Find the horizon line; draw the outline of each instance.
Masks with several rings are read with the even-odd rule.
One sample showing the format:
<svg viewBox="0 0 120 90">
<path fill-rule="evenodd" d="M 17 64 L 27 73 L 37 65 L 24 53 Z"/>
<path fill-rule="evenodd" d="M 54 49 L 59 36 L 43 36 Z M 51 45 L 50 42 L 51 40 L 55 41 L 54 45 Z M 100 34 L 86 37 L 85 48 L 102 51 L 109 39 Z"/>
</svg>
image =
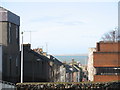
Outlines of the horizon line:
<svg viewBox="0 0 120 90">
<path fill-rule="evenodd" d="M 86 53 L 84 54 L 53 54 L 53 56 L 88 56 L 88 54 Z"/>
</svg>

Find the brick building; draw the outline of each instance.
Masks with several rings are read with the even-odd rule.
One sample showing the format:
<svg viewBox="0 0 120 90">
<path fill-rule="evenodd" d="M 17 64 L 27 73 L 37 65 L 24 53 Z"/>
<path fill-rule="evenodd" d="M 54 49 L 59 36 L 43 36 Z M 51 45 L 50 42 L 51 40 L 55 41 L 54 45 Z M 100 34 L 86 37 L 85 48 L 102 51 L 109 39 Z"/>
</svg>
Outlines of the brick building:
<svg viewBox="0 0 120 90">
<path fill-rule="evenodd" d="M 120 42 L 99 42 L 98 44 L 97 42 L 96 50 L 93 54 L 93 64 L 96 70 L 96 74 L 94 76 L 94 81 L 103 82 L 112 81 L 116 81 L 120 80 Z"/>
</svg>

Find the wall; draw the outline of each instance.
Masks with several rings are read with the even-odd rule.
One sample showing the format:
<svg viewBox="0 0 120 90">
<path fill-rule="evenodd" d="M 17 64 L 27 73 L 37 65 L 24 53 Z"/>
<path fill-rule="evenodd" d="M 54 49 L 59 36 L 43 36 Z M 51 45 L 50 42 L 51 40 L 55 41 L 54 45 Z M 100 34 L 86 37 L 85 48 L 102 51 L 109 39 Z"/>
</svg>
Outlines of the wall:
<svg viewBox="0 0 120 90">
<path fill-rule="evenodd" d="M 24 64 L 23 68 L 24 72 L 23 74 L 24 78 L 23 76 L 24 81 L 22 82 L 45 82 L 49 81 L 49 62 L 47 61 L 47 57 L 41 55 L 37 53 L 30 49 L 30 46 L 28 49 L 28 47 L 24 45 Z"/>
<path fill-rule="evenodd" d="M 3 46 L 7 46 L 7 39 L 8 41 L 7 37 L 8 39 L 8 33 L 7 35 L 8 29 L 7 30 L 8 26 L 8 23 L 6 22 L 0 22 L 0 44 L 5 45 Z"/>
<path fill-rule="evenodd" d="M 103 82 L 116 81 L 120 80 L 120 75 L 95 75 L 94 77 L 94 81 L 97 82 Z"/>
<path fill-rule="evenodd" d="M 95 52 L 94 55 L 93 59 L 94 57 L 94 67 L 116 67 L 120 66 L 120 62 L 119 59 L 120 53 L 101 53 Z"/>
<path fill-rule="evenodd" d="M 2 80 L 15 83 L 18 81 L 18 80 L 19 75 L 18 77 L 19 64 L 18 66 L 19 58 L 19 29 L 20 21 L 20 17 L 9 11 L 1 7 L 0 8 L 0 43 L 2 46 L 2 61 L 3 59 L 2 64 Z"/>
<path fill-rule="evenodd" d="M 2 44 L 2 22 L 0 22 L 0 44 Z"/>
<path fill-rule="evenodd" d="M 17 64 L 19 60 L 19 26 L 16 25 L 12 23 L 8 22 L 0 22 L 0 25 L 2 25 L 2 29 L 0 31 L 2 34 L 1 40 L 0 44 L 1 43 L 3 47 L 3 53 L 2 51 L 3 55 L 3 69 L 2 67 L 3 71 L 3 80 L 15 83 L 16 82 L 18 81 L 18 73 L 17 68 L 19 68 L 18 64 Z M 18 28 L 17 33 L 16 31 L 16 27 Z M 10 43 L 9 41 L 10 39 Z"/>
<path fill-rule="evenodd" d="M 116 52 L 120 51 L 120 43 L 116 42 L 99 42 L 101 43 L 97 43 L 97 51 L 100 52 Z"/>
<path fill-rule="evenodd" d="M 116 81 L 120 80 L 120 73 L 117 71 L 119 71 L 119 68 L 118 69 L 118 70 L 116 70 L 109 72 L 109 69 L 107 73 L 107 71 L 105 71 L 105 67 L 108 68 L 113 67 L 120 67 L 120 47 L 119 49 L 120 45 L 120 42 L 101 42 L 97 43 L 97 51 L 93 53 L 93 57 L 94 61 L 93 63 L 95 68 L 100 68 L 100 67 L 104 69 L 100 69 L 104 71 L 100 71 L 99 69 L 96 69 L 97 74 L 100 73 L 102 74 L 100 75 L 94 75 L 94 81 L 101 82 Z M 103 75 L 104 74 L 106 75 Z"/>
<path fill-rule="evenodd" d="M 93 69 L 95 69 L 93 65 L 93 52 L 97 51 L 96 50 L 95 48 L 90 48 L 89 51 L 88 66 L 87 65 L 88 75 L 88 80 L 93 81 L 94 79 L 94 77 L 93 77 L 95 73 L 95 70 Z"/>
<path fill-rule="evenodd" d="M 16 25 L 12 23 L 6 22 L 3 23 L 7 23 L 2 26 L 5 28 L 2 29 L 6 28 L 6 33 L 5 31 L 2 32 L 4 33 L 3 36 L 3 46 L 4 44 L 3 51 L 3 60 L 4 58 L 3 65 L 4 63 L 3 71 L 7 71 L 2 73 L 5 74 L 2 76 L 4 76 L 3 78 L 5 81 L 14 82 L 14 83 L 18 81 L 18 73 L 17 69 L 19 66 L 18 67 L 19 55 L 19 26 Z M 18 29 L 17 33 L 16 31 L 16 26 Z M 7 39 L 4 39 L 5 38 Z"/>
<path fill-rule="evenodd" d="M 0 80 L 2 80 L 2 46 L 0 44 Z"/>
</svg>

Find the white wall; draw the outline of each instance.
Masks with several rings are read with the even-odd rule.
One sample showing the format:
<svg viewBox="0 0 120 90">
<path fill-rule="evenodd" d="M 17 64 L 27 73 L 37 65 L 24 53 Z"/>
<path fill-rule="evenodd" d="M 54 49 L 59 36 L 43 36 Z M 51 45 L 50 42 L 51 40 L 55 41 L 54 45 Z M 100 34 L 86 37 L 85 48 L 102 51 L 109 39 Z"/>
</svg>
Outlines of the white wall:
<svg viewBox="0 0 120 90">
<path fill-rule="evenodd" d="M 93 65 L 93 52 L 97 50 L 94 48 L 90 48 L 89 51 L 88 66 L 87 68 L 88 72 L 88 80 L 93 81 L 94 79 L 95 69 Z"/>
</svg>

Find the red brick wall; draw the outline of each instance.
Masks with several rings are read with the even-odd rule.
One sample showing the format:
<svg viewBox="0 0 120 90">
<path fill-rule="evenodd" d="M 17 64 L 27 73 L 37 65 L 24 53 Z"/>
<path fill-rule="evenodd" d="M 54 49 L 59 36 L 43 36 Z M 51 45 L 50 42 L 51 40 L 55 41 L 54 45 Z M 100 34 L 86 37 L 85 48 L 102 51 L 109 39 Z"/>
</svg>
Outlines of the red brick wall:
<svg viewBox="0 0 120 90">
<path fill-rule="evenodd" d="M 120 75 L 95 75 L 94 77 L 94 81 L 97 82 L 103 82 L 116 81 L 120 80 Z"/>
<path fill-rule="evenodd" d="M 99 42 L 101 43 L 97 43 L 97 51 L 93 53 L 93 58 L 94 62 L 93 63 L 94 67 L 120 67 L 120 42 L 115 42 L 117 43 L 113 42 L 115 43 L 111 42 Z M 115 81 L 120 80 L 120 74 L 119 76 L 117 75 L 94 75 L 94 81 L 97 82 L 102 82 Z"/>
<path fill-rule="evenodd" d="M 94 67 L 116 67 L 120 66 L 120 61 L 119 56 L 120 58 L 120 53 L 94 53 L 93 60 L 94 58 L 94 63 L 93 61 Z"/>
<path fill-rule="evenodd" d="M 100 50 L 100 52 L 116 52 L 120 51 L 120 41 L 119 43 L 115 42 L 117 43 L 105 42 L 106 43 L 103 42 L 99 42 L 101 43 L 97 43 L 97 51 Z"/>
</svg>

